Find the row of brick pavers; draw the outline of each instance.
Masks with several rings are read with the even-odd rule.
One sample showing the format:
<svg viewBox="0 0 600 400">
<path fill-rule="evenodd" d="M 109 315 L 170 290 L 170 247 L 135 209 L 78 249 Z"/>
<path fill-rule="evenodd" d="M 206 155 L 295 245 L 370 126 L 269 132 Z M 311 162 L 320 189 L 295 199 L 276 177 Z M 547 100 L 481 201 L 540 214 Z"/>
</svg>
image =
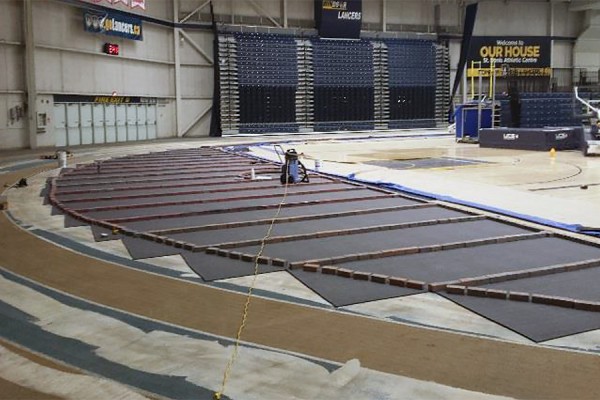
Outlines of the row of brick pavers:
<svg viewBox="0 0 600 400">
<path fill-rule="evenodd" d="M 62 203 L 67 205 L 71 203 L 91 202 L 109 200 L 122 200 L 139 199 L 185 195 L 221 193 L 225 194 L 235 192 L 242 192 L 254 190 L 273 189 L 281 188 L 281 184 L 273 182 L 273 185 L 263 186 L 258 187 L 248 184 L 244 186 L 224 189 L 205 189 L 185 190 L 172 192 L 139 194 L 108 196 L 102 196 L 94 198 L 76 198 L 61 200 Z M 331 185 L 333 182 L 324 181 L 326 182 L 321 182 L 311 183 L 311 187 L 314 186 Z M 244 180 L 239 183 L 250 183 L 250 180 Z M 197 186 L 204 187 L 204 185 L 194 185 Z M 59 196 L 65 194 L 61 192 Z"/>
<path fill-rule="evenodd" d="M 417 290 L 424 290 L 428 287 L 426 282 L 399 277 L 390 276 L 361 271 L 357 271 L 339 267 L 328 265 L 321 266 L 317 264 L 313 264 L 309 263 L 302 266 L 302 270 L 309 272 L 321 273 L 327 275 L 331 275 L 358 280 L 369 281 L 380 284 L 388 284 L 394 286 L 404 287 Z"/>
<path fill-rule="evenodd" d="M 436 207 L 435 203 L 424 203 L 420 204 L 414 204 L 397 206 L 355 210 L 339 212 L 285 217 L 278 217 L 274 224 L 325 219 L 337 217 L 344 217 L 362 215 L 369 215 L 387 212 Z M 234 222 L 218 223 L 215 224 L 158 230 L 149 232 L 157 235 L 161 235 L 192 232 L 196 231 L 237 228 L 241 227 L 271 224 L 272 218 L 266 219 Z"/>
<path fill-rule="evenodd" d="M 534 277 L 538 277 L 560 273 L 576 271 L 583 269 L 592 268 L 600 266 L 600 259 L 596 259 L 570 263 L 560 264 L 515 271 L 484 275 L 485 276 L 470 277 L 448 282 L 443 282 L 429 283 L 430 291 L 447 291 L 449 286 L 474 287 L 483 285 L 511 281 Z"/>
<path fill-rule="evenodd" d="M 246 168 L 264 166 L 274 167 L 266 163 L 260 163 L 249 159 L 231 160 L 224 160 L 200 162 L 187 162 L 174 164 L 173 162 L 163 163 L 150 163 L 133 165 L 128 163 L 124 163 L 119 165 L 115 165 L 102 161 L 79 165 L 67 175 L 70 177 L 96 176 L 98 172 L 98 165 L 100 165 L 100 171 L 105 174 L 110 173 L 118 173 L 118 174 L 155 171 L 178 171 L 195 170 L 199 171 L 222 170 L 237 170 L 242 168 Z M 220 167 L 216 165 L 219 161 L 223 162 L 224 166 Z"/>
<path fill-rule="evenodd" d="M 48 198 L 51 204 L 61 211 L 84 223 L 101 227 L 126 236 L 141 238 L 155 242 L 197 252 L 205 250 L 207 246 L 198 246 L 188 243 L 174 240 L 163 236 L 150 233 L 133 231 L 123 227 L 118 221 L 112 220 L 101 220 L 89 217 L 85 215 L 83 210 L 73 210 L 57 199 L 57 187 L 56 182 L 57 178 L 53 178 L 49 183 Z M 222 213 L 240 211 L 247 211 L 271 209 L 278 208 L 277 204 L 268 205 L 241 207 L 234 209 L 230 208 L 187 213 L 179 213 L 148 217 L 121 218 L 120 220 L 133 221 L 144 220 L 159 217 L 159 218 L 180 217 L 213 213 Z M 368 198 L 346 199 L 337 199 L 309 201 L 305 201 L 296 203 L 286 203 L 288 207 L 316 204 L 332 203 L 352 200 L 359 201 L 373 199 L 378 199 L 391 196 L 382 194 Z M 364 185 L 351 185 L 352 187 L 344 190 L 360 190 Z M 400 197 L 397 194 L 390 197 Z"/>
<path fill-rule="evenodd" d="M 260 263 L 286 267 L 293 269 L 302 268 L 306 265 L 324 265 L 328 266 L 345 262 L 371 259 L 402 255 L 439 251 L 497 243 L 503 243 L 520 240 L 526 240 L 545 237 L 551 234 L 545 232 L 526 234 L 510 235 L 493 238 L 488 238 L 465 242 L 460 242 L 429 246 L 393 249 L 368 253 L 352 254 L 324 259 L 289 262 L 285 260 L 263 256 L 259 257 Z M 199 246 L 189 243 L 148 233 L 133 232 L 115 225 L 98 220 L 97 225 L 110 229 L 120 229 L 124 235 L 140 238 L 167 245 L 193 252 L 203 252 L 233 259 L 251 262 L 255 260 L 256 254 L 241 253 L 231 248 L 260 244 L 262 240 L 258 239 L 244 242 L 233 242 L 228 249 L 225 244 L 206 246 Z M 349 231 L 332 231 L 330 232 L 319 232 L 292 236 L 297 240 L 301 238 L 309 238 L 324 237 L 328 234 L 334 236 L 345 235 Z M 266 243 L 278 243 L 290 240 L 291 237 L 282 236 L 268 239 Z M 433 290 L 442 290 L 450 282 L 430 284 Z M 379 227 L 359 228 L 361 230 L 379 231 L 389 227 Z M 406 224 L 404 225 L 425 224 L 434 224 L 435 220 Z M 90 219 L 83 216 L 80 220 L 90 223 Z M 444 223 L 457 222 L 450 221 Z"/>
<path fill-rule="evenodd" d="M 99 163 L 95 165 L 95 172 L 89 174 L 64 174 L 61 179 L 64 182 L 79 182 L 83 179 L 93 182 L 101 180 L 125 178 L 145 178 L 165 176 L 182 176 L 215 173 L 219 173 L 225 176 L 232 176 L 244 172 L 250 173 L 251 168 L 254 168 L 257 173 L 276 172 L 275 166 L 254 166 L 250 164 L 243 166 L 228 168 L 211 168 L 207 169 L 189 168 L 178 170 L 177 169 L 168 171 L 158 170 L 141 171 L 138 173 L 103 173 L 102 169 L 102 165 Z"/>
<path fill-rule="evenodd" d="M 129 222 L 135 222 L 155 219 L 185 217 L 212 214 L 240 212 L 247 211 L 270 210 L 274 210 L 278 208 L 280 204 L 266 204 L 268 205 L 251 206 L 247 206 L 232 208 L 227 208 L 199 211 L 182 212 L 158 214 L 147 216 L 139 216 L 112 218 L 107 219 L 106 222 L 117 224 Z M 367 201 L 388 198 L 393 198 L 394 196 L 381 194 L 368 197 L 363 196 L 350 198 L 338 198 L 315 200 L 308 200 L 293 202 L 286 202 L 282 208 L 295 207 L 300 207 L 313 205 L 330 204 L 349 202 Z"/>
<path fill-rule="evenodd" d="M 137 165 L 135 164 L 144 165 L 150 163 L 170 165 L 188 161 L 209 164 L 213 164 L 217 161 L 224 161 L 231 160 L 238 161 L 248 160 L 249 158 L 241 156 L 234 156 L 223 154 L 198 154 L 180 155 L 168 154 L 158 154 L 148 157 L 144 157 L 144 155 L 133 155 L 130 157 L 121 157 L 104 160 L 102 162 L 109 166 L 113 166 L 117 167 L 122 166 Z M 77 166 L 86 167 L 85 163 L 77 164 Z"/>
<path fill-rule="evenodd" d="M 196 183 L 193 178 L 189 180 L 185 179 L 183 183 L 167 180 L 166 183 L 154 183 L 157 181 L 149 181 L 148 185 L 133 188 L 136 189 L 174 189 L 200 187 L 207 187 L 217 186 L 225 184 L 230 185 L 246 185 L 250 186 L 253 182 L 257 182 L 249 179 L 238 179 L 233 181 L 229 179 L 221 181 L 205 181 L 204 179 L 200 179 Z M 128 191 L 133 189 L 130 187 L 117 187 L 97 188 L 75 189 L 78 186 L 58 186 L 59 191 L 58 194 L 63 195 L 84 194 L 96 192 L 99 193 Z M 318 176 L 325 183 L 332 183 L 340 180 L 327 177 Z M 322 182 L 314 182 L 319 184 Z"/>
<path fill-rule="evenodd" d="M 321 231 L 293 235 L 273 237 L 266 239 L 265 244 L 279 243 L 330 237 L 355 235 L 360 234 L 393 230 L 397 230 L 436 225 L 448 224 L 481 220 L 485 218 L 481 216 L 466 216 L 461 217 L 442 219 L 437 219 L 413 222 L 408 222 L 364 227 L 348 229 Z M 229 249 L 257 245 L 262 244 L 262 239 L 253 239 L 251 240 L 239 241 L 217 244 L 213 245 L 222 249 Z M 324 260 L 311 260 L 292 263 L 293 267 L 306 263 L 316 262 L 322 264 Z M 345 262 L 351 259 L 345 258 L 339 262 Z M 334 259 L 328 258 L 327 261 L 331 261 Z M 343 256 L 346 257 L 351 257 L 356 255 Z"/>
<path fill-rule="evenodd" d="M 548 232 L 531 232 L 533 233 L 509 235 L 466 241 L 446 243 L 416 247 L 409 247 L 390 249 L 379 251 L 361 253 L 329 258 L 300 261 L 290 263 L 290 268 L 300 268 L 305 264 L 315 264 L 322 265 L 339 264 L 347 262 L 382 258 L 412 254 L 433 252 L 481 246 L 492 244 L 497 244 L 548 237 L 553 235 Z"/>
<path fill-rule="evenodd" d="M 596 302 L 563 297 L 532 293 L 476 287 L 457 283 L 469 281 L 468 279 L 450 282 L 428 283 L 407 278 L 390 276 L 361 271 L 357 271 L 329 265 L 321 266 L 317 264 L 305 264 L 301 267 L 304 271 L 355 279 L 403 287 L 418 290 L 427 290 L 433 292 L 445 291 L 450 294 L 456 294 L 505 300 L 509 300 L 542 304 L 588 311 L 600 311 L 600 303 Z M 551 268 L 546 268 L 546 273 L 557 273 L 576 270 L 584 268 L 594 268 L 600 266 L 600 260 L 589 260 L 591 261 L 570 264 L 571 269 L 564 269 L 564 265 L 555 266 L 554 272 L 549 272 Z M 531 271 L 531 276 L 541 276 L 539 268 Z M 515 279 L 522 279 L 524 275 L 520 271 Z M 479 280 L 471 280 L 475 283 Z"/>
<path fill-rule="evenodd" d="M 218 203 L 226 201 L 247 200 L 255 200 L 273 198 L 281 198 L 284 193 L 275 193 L 273 194 L 263 195 L 229 196 L 210 199 L 202 199 L 155 202 L 156 203 L 141 203 L 125 205 L 117 205 L 93 207 L 86 207 L 74 209 L 80 213 L 106 211 L 123 210 L 143 208 L 169 206 Z M 310 189 L 286 194 L 291 198 L 295 196 L 314 194 L 333 193 L 356 191 L 364 190 L 363 188 L 355 187 L 349 187 L 326 189 L 311 189 L 306 187 Z"/>
<path fill-rule="evenodd" d="M 108 183 L 88 182 L 71 182 L 67 184 L 63 182 L 59 182 L 58 186 L 62 189 L 67 188 L 91 188 L 91 189 L 99 187 L 97 186 L 112 184 L 110 185 L 127 184 L 145 184 L 143 183 L 157 184 L 163 182 L 173 183 L 173 177 L 167 177 L 159 179 L 147 179 L 125 180 L 114 180 Z M 204 176 L 205 177 L 197 176 L 181 176 L 177 177 L 176 181 L 196 181 L 200 182 L 205 181 L 210 181 L 216 179 L 238 179 L 239 174 L 224 174 L 220 175 Z M 76 189 L 80 191 L 85 189 Z"/>
<path fill-rule="evenodd" d="M 123 167 L 141 165 L 146 165 L 150 163 L 167 165 L 171 166 L 175 165 L 184 164 L 187 162 L 199 163 L 203 163 L 207 165 L 213 164 L 217 161 L 246 161 L 251 158 L 238 155 L 226 154 L 222 152 L 216 153 L 200 153 L 178 154 L 171 152 L 157 153 L 131 155 L 128 157 L 119 157 L 97 161 L 111 167 Z M 75 165 L 77 169 L 82 169 L 89 165 L 89 163 L 78 163 Z"/>
<path fill-rule="evenodd" d="M 565 297 L 515 291 L 485 288 L 451 284 L 446 286 L 446 293 L 504 300 L 509 300 L 521 302 L 528 302 L 561 307 L 566 308 L 571 308 L 579 310 L 600 312 L 600 302 L 596 302 Z"/>
<path fill-rule="evenodd" d="M 219 248 L 221 255 L 236 259 L 240 258 L 237 252 L 230 250 L 234 248 L 260 244 L 263 239 L 257 239 L 200 246 L 185 242 L 172 239 L 164 235 L 179 233 L 199 231 L 208 231 L 218 229 L 231 229 L 245 226 L 266 225 L 271 223 L 271 219 L 208 225 L 197 227 L 176 228 L 162 231 L 139 232 L 130 230 L 115 224 L 90 218 L 74 210 L 67 209 L 68 214 L 84 222 L 115 231 L 127 236 L 136 237 L 194 252 L 202 252 L 209 248 Z M 352 234 L 430 225 L 443 223 L 461 222 L 482 219 L 479 215 L 454 219 L 422 221 L 414 223 L 410 223 L 360 228 L 353 230 L 325 231 L 297 235 L 273 237 L 267 240 L 266 243 L 277 243 L 304 239 L 319 238 L 330 236 L 339 236 L 343 234 Z M 292 222 L 330 218 L 353 215 L 366 215 L 379 212 L 435 207 L 434 204 L 420 204 L 365 210 L 356 210 L 344 212 L 282 218 L 278 219 L 276 223 Z M 247 255 L 246 259 L 254 256 Z"/>
<path fill-rule="evenodd" d="M 500 237 L 483 239 L 466 242 L 451 243 L 417 248 L 410 248 L 394 249 L 370 253 L 354 254 L 327 259 L 293 262 L 289 263 L 285 260 L 272 258 L 264 256 L 257 257 L 253 254 L 242 253 L 224 248 L 210 247 L 204 251 L 209 254 L 250 262 L 257 261 L 261 264 L 267 264 L 294 269 L 302 269 L 309 272 L 315 272 L 360 280 L 364 280 L 382 284 L 387 284 L 419 290 L 439 291 L 444 290 L 447 286 L 458 281 L 429 283 L 396 276 L 390 276 L 368 272 L 352 270 L 331 264 L 359 260 L 410 254 L 415 254 L 421 252 L 441 251 L 455 248 L 470 247 L 495 243 L 504 243 L 519 240 L 524 240 L 552 236 L 547 232 L 537 232 L 532 234 L 509 235 Z"/>
</svg>

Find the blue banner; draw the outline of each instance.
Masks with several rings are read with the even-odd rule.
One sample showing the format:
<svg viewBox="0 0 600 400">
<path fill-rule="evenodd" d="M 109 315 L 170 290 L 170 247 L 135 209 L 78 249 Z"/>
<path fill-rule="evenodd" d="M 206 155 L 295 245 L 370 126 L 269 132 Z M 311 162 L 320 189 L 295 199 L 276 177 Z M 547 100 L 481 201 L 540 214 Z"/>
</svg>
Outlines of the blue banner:
<svg viewBox="0 0 600 400">
<path fill-rule="evenodd" d="M 142 29 L 142 20 L 139 18 L 123 15 L 119 13 L 108 12 L 100 13 L 98 12 L 84 11 L 84 30 L 89 32 L 110 35 L 135 40 L 143 40 Z"/>
</svg>

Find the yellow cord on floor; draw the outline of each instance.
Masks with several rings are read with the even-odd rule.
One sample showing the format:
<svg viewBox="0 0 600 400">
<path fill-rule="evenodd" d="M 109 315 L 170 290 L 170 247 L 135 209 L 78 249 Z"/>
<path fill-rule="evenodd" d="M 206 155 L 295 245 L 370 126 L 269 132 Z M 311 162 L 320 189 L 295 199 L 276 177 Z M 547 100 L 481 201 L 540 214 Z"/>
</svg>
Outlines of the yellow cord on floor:
<svg viewBox="0 0 600 400">
<path fill-rule="evenodd" d="M 244 306 L 240 325 L 237 332 L 231 356 L 226 366 L 223 377 L 220 390 L 214 393 L 213 400 L 220 400 L 222 395 L 224 392 L 230 376 L 232 368 L 237 358 L 242 335 L 246 325 L 249 312 L 249 308 L 259 271 L 259 264 L 258 259 L 263 253 L 265 247 L 266 241 L 270 238 L 274 225 L 280 214 L 282 207 L 286 200 L 289 184 L 286 176 L 286 182 L 284 188 L 283 198 L 279 204 L 276 212 L 270 223 L 269 227 L 265 236 L 262 238 L 259 250 L 254 261 L 254 275 L 250 286 L 249 286 Z"/>
</svg>

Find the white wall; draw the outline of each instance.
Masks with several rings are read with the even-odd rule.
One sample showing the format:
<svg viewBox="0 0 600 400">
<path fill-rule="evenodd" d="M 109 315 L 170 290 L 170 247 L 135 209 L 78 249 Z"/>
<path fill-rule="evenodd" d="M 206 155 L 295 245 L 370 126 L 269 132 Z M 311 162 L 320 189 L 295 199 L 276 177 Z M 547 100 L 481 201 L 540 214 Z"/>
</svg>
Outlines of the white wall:
<svg viewBox="0 0 600 400">
<path fill-rule="evenodd" d="M 58 1 L 32 0 L 33 34 L 34 38 L 35 80 L 37 95 L 35 106 L 37 112 L 53 111 L 52 94 L 110 95 L 114 92 L 123 96 L 157 97 L 161 99 L 157 115 L 158 137 L 172 137 L 177 135 L 175 77 L 175 45 L 178 49 L 181 61 L 181 118 L 179 131 L 189 127 L 188 136 L 209 135 L 206 121 L 210 121 L 210 111 L 194 125 L 189 124 L 211 104 L 213 85 L 213 71 L 211 63 L 195 49 L 194 44 L 212 59 L 212 31 L 185 29 L 194 43 L 187 41 L 174 43 L 174 28 L 143 22 L 143 41 L 136 41 L 85 32 L 83 28 L 83 9 Z M 9 122 L 9 109 L 17 105 L 26 106 L 26 91 L 24 21 L 23 0 L 0 0 L 0 149 L 21 148 L 43 146 L 55 146 L 52 121 L 45 132 L 35 135 L 36 143 L 30 145 L 26 120 Z M 147 10 L 131 9 L 123 5 L 113 6 L 121 9 L 173 22 L 174 0 L 147 0 Z M 110 56 L 103 53 L 102 48 L 105 42 L 117 43 L 120 47 L 120 56 Z M 110 6 L 109 2 L 103 1 L 101 5 Z"/>
<path fill-rule="evenodd" d="M 28 142 L 26 132 L 25 116 L 19 120 L 9 121 L 9 110 L 17 106 L 24 107 L 26 102 L 25 90 L 24 59 L 22 20 L 22 6 L 20 0 L 7 0 L 0 2 L 0 148 L 22 148 L 27 146 Z"/>
<path fill-rule="evenodd" d="M 33 10 L 36 69 L 36 84 L 39 95 L 35 103 L 40 109 L 51 107 L 52 94 L 70 94 L 109 95 L 114 91 L 123 95 L 159 97 L 158 118 L 158 137 L 174 137 L 178 132 L 187 136 L 206 136 L 212 113 L 197 117 L 211 106 L 213 85 L 212 46 L 212 32 L 185 29 L 191 40 L 174 42 L 174 29 L 148 23 L 143 23 L 144 41 L 133 41 L 88 33 L 83 30 L 83 10 L 58 1 L 33 0 Z M 570 12 L 568 2 L 539 0 L 481 0 L 475 35 L 549 35 L 575 37 L 587 27 L 583 12 Z M 28 135 L 22 119 L 11 124 L 8 118 L 9 108 L 26 103 L 25 89 L 22 0 L 0 0 L 0 149 L 29 147 Z M 435 5 L 440 7 L 440 23 L 443 32 L 459 32 L 462 28 L 462 10 L 458 0 L 363 0 L 364 28 L 377 31 L 385 30 L 432 31 L 435 23 Z M 292 27 L 312 27 L 314 0 L 254 0 L 258 7 L 247 0 L 214 0 L 214 9 L 219 20 L 275 26 L 267 17 L 271 17 L 277 24 Z M 122 4 L 115 7 L 170 21 L 183 18 L 202 4 L 204 0 L 147 0 L 147 10 L 131 10 Z M 552 66 L 559 68 L 571 68 L 573 64 L 573 43 L 566 41 L 554 41 Z M 106 41 L 120 43 L 121 53 L 118 57 L 104 55 L 100 50 Z M 176 120 L 176 51 L 180 59 L 179 77 L 180 81 L 179 127 Z M 37 135 L 39 146 L 54 146 L 51 126 L 45 134 Z M 576 63 L 599 64 L 595 50 L 578 58 Z M 187 22 L 209 21 L 208 8 L 206 7 Z M 456 63 L 458 56 L 458 41 L 452 41 L 450 45 L 451 62 Z M 554 19 L 550 20 L 552 6 Z M 199 47 L 207 57 L 198 52 Z M 109 1 L 99 3 L 107 6 Z M 175 7 L 179 12 L 174 16 Z"/>
<path fill-rule="evenodd" d="M 575 58 L 574 63 L 576 68 L 585 68 L 595 72 L 600 69 L 600 12 L 595 10 L 591 10 L 586 13 L 585 20 L 585 27 L 578 40 L 575 46 L 574 57 Z"/>
</svg>

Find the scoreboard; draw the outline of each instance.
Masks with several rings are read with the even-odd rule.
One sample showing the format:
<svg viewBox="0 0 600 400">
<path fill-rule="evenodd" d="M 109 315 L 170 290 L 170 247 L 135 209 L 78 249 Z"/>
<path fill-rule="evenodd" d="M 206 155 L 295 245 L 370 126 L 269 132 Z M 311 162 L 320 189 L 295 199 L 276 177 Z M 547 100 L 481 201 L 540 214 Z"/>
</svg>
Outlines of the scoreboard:
<svg viewBox="0 0 600 400">
<path fill-rule="evenodd" d="M 362 21 L 362 0 L 315 0 L 315 16 L 316 26 L 320 37 L 329 38 L 336 38 L 359 39 Z"/>
</svg>

